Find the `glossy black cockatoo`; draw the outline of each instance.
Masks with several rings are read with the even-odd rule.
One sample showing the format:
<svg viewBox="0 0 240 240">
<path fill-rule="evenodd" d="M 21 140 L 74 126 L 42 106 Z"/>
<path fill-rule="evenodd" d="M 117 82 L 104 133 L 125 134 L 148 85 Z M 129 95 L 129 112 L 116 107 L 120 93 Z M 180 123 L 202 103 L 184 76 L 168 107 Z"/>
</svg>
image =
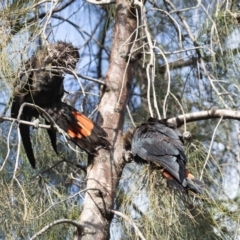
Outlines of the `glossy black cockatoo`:
<svg viewBox="0 0 240 240">
<path fill-rule="evenodd" d="M 184 144 L 182 135 L 176 127 L 170 124 L 163 120 L 159 120 L 154 118 L 150 118 L 146 123 L 142 123 L 140 126 L 136 127 L 133 131 L 127 138 L 131 135 L 130 139 L 124 141 L 131 144 L 131 150 L 133 157 L 134 161 L 138 163 L 145 163 L 154 164 L 161 167 L 162 174 L 167 180 L 168 186 L 181 191 L 186 192 L 186 190 L 190 190 L 196 193 L 202 194 L 203 192 L 204 183 L 196 178 L 191 174 L 190 174 L 186 168 L 187 161 L 188 161 L 184 151 Z"/>
<path fill-rule="evenodd" d="M 17 118 L 21 105 L 26 102 L 28 103 L 32 103 L 50 112 L 51 107 L 57 107 L 58 117 L 53 120 L 57 121 L 66 125 L 59 124 L 59 128 L 68 129 L 67 124 L 70 124 L 69 128 L 72 129 L 69 119 L 73 121 L 72 125 L 74 126 L 73 132 L 85 127 L 83 127 L 79 124 L 80 128 L 76 128 L 76 123 L 83 121 L 84 126 L 86 117 L 79 113 L 81 117 L 77 116 L 76 110 L 66 104 L 62 103 L 61 99 L 64 93 L 63 82 L 64 77 L 63 76 L 64 72 L 70 73 L 75 68 L 79 58 L 79 54 L 78 49 L 71 44 L 60 41 L 59 42 L 42 47 L 25 63 L 24 68 L 21 72 L 14 91 L 13 101 L 11 111 L 12 118 Z M 94 153 L 92 147 L 97 145 L 97 140 L 99 140 L 99 146 L 101 146 L 103 140 L 105 145 L 108 142 L 101 139 L 106 137 L 105 130 L 94 124 L 95 128 L 90 129 L 94 137 L 91 138 L 91 134 L 85 135 L 80 131 L 79 136 L 80 140 L 77 142 L 74 137 L 74 142 L 88 152 Z M 34 156 L 30 138 L 30 129 L 28 125 L 20 124 L 20 131 L 24 147 L 28 158 L 33 168 L 35 168 L 36 161 Z M 33 117 L 38 118 L 39 116 L 39 111 L 31 107 L 24 107 L 20 117 L 21 120 L 31 121 Z M 53 147 L 57 153 L 56 140 L 56 132 L 48 129 L 48 133 Z M 79 144 L 86 136 L 89 144 Z M 67 120 L 65 120 L 67 114 L 73 114 L 73 116 L 68 116 Z M 45 118 L 47 124 L 49 123 L 49 119 Z M 90 123 L 86 128 L 91 127 Z M 99 133 L 99 139 L 96 138 Z M 64 109 L 60 109 L 62 105 Z M 60 121 L 61 117 L 64 120 Z M 93 124 L 91 120 L 88 121 Z M 90 150 L 88 151 L 88 146 Z"/>
</svg>

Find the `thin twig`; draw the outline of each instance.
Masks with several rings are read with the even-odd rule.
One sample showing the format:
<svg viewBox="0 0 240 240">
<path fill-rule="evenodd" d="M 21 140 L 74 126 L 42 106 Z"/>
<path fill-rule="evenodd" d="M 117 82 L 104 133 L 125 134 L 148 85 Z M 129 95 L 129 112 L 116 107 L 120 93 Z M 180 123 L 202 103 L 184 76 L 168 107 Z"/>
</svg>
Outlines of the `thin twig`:
<svg viewBox="0 0 240 240">
<path fill-rule="evenodd" d="M 15 119 L 12 119 L 12 123 L 9 130 L 7 140 L 7 153 L 2 165 L 0 168 L 0 171 L 2 171 L 2 169 L 3 169 L 8 158 L 10 153 L 10 137 L 11 133 L 14 123 Z"/>
<path fill-rule="evenodd" d="M 16 120 L 15 118 L 5 117 L 0 117 L 0 122 L 7 121 L 13 122 L 17 122 L 18 124 L 22 124 L 32 126 L 36 128 L 52 129 L 53 127 L 51 125 L 41 124 L 36 125 L 36 124 L 37 123 L 23 120 Z"/>
<path fill-rule="evenodd" d="M 154 75 L 155 73 L 151 71 L 154 66 L 155 62 L 155 58 L 153 49 L 153 45 L 151 35 L 149 30 L 148 27 L 146 13 L 146 11 L 144 7 L 142 13 L 143 28 L 145 32 L 147 40 L 148 46 L 149 46 L 150 58 L 146 68 L 146 73 L 148 82 L 147 89 L 147 97 L 149 112 L 151 117 L 153 117 L 153 112 L 151 104 L 151 97 L 150 99 L 151 93 L 151 86 L 154 86 Z M 158 116 L 160 117 L 159 113 Z"/>
<path fill-rule="evenodd" d="M 134 221 L 124 214 L 118 211 L 114 210 L 110 210 L 111 212 L 125 219 L 126 220 L 134 227 L 135 231 L 140 238 L 142 240 L 146 240 L 146 239 L 141 232 Z"/>
<path fill-rule="evenodd" d="M 131 113 L 128 105 L 127 106 L 127 111 L 130 119 L 134 127 L 136 127 L 136 125 L 134 121 Z"/>
<path fill-rule="evenodd" d="M 29 221 L 38 219 L 48 212 L 51 209 L 57 205 L 58 205 L 67 201 L 71 199 L 72 199 L 78 195 L 81 197 L 81 195 L 80 194 L 84 192 L 87 192 L 89 190 L 97 190 L 93 188 L 88 188 L 81 190 L 74 194 L 58 202 L 53 202 L 51 206 L 50 206 L 43 212 L 36 217 L 32 218 L 29 219 Z"/>
<path fill-rule="evenodd" d="M 184 110 L 181 104 L 177 98 L 176 98 L 174 94 L 170 93 L 171 95 L 177 103 L 179 106 L 183 114 L 183 116 L 185 116 Z M 184 132 L 188 131 L 187 130 L 186 125 L 186 121 L 185 117 L 183 118 L 184 124 Z"/>
<path fill-rule="evenodd" d="M 95 82 L 102 85 L 105 85 L 105 82 L 103 80 L 97 79 L 82 75 L 83 74 L 75 74 L 79 77 L 90 81 Z"/>
<path fill-rule="evenodd" d="M 21 139 L 20 134 L 20 130 L 18 127 L 17 132 L 18 139 L 17 154 L 15 163 L 15 167 L 13 172 L 13 176 L 12 178 L 13 180 L 16 179 L 16 174 L 18 167 L 19 158 L 20 154 L 20 147 Z M 13 181 L 12 182 L 13 184 Z"/>
<path fill-rule="evenodd" d="M 57 162 L 48 168 L 44 170 L 39 173 L 38 174 L 38 175 L 42 175 L 47 172 L 48 172 L 52 169 L 56 167 L 58 165 L 66 161 L 64 160 L 66 159 L 61 159 L 61 160 Z"/>
<path fill-rule="evenodd" d="M 72 225 L 76 227 L 77 227 L 78 231 L 82 231 L 83 227 L 81 225 L 74 221 L 69 219 L 61 219 L 54 221 L 43 228 L 31 237 L 30 240 L 33 240 L 37 238 L 37 237 L 45 232 L 51 228 L 56 225 L 61 224 L 67 223 Z"/>
<path fill-rule="evenodd" d="M 221 118 L 218 122 L 214 130 L 210 144 L 207 156 L 203 166 L 201 172 L 199 179 L 201 180 L 203 176 L 203 173 L 204 171 L 210 156 L 212 147 L 214 142 L 214 137 L 215 139 L 216 132 L 223 118 L 222 116 Z"/>
<path fill-rule="evenodd" d="M 119 48 L 119 52 L 121 55 L 122 50 L 126 45 L 130 45 L 131 44 L 129 52 L 127 53 L 128 55 L 126 68 L 124 69 L 123 78 L 123 79 L 119 95 L 116 106 L 117 109 L 120 103 L 124 87 L 125 83 L 125 81 L 124 80 L 127 73 L 128 67 L 132 57 L 133 51 L 134 53 L 134 48 L 139 37 L 139 30 L 141 27 L 141 22 L 139 18 L 139 15 L 142 13 L 139 13 L 139 9 L 137 7 L 136 10 L 136 15 L 137 27 L 128 38 Z M 134 37 L 133 41 L 132 38 L 132 37 Z"/>
<path fill-rule="evenodd" d="M 166 110 L 167 99 L 171 92 L 171 80 L 170 71 L 169 64 L 166 57 L 160 48 L 159 48 L 155 46 L 156 50 L 157 48 L 160 53 L 161 53 L 164 60 L 166 64 L 166 72 L 168 80 L 167 91 L 167 92 L 164 99 L 163 106 L 163 115 L 165 119 L 166 117 L 167 108 Z"/>
<path fill-rule="evenodd" d="M 28 212 L 27 203 L 28 202 L 26 196 L 25 192 L 22 186 L 17 178 L 15 178 L 15 180 L 20 188 L 21 191 L 23 195 L 24 203 L 24 210 L 23 221 L 26 221 L 27 219 Z"/>
</svg>

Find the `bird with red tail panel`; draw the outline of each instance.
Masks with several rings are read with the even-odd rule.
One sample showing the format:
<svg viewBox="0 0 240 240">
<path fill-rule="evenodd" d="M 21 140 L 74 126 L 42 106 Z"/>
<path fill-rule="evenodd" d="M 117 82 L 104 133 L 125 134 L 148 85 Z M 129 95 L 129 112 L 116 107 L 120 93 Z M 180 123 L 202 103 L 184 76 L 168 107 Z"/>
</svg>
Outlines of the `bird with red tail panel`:
<svg viewBox="0 0 240 240">
<path fill-rule="evenodd" d="M 88 118 L 83 114 L 78 111 L 74 108 L 63 102 L 59 101 L 52 104 L 48 106 L 43 108 L 49 115 L 56 124 L 66 133 L 70 140 L 83 150 L 92 155 L 97 155 L 97 147 L 101 147 L 109 150 L 110 144 L 106 138 L 107 134 L 103 129 Z M 47 119 L 46 115 L 43 114 L 43 117 Z"/>
<path fill-rule="evenodd" d="M 64 72 L 69 73 L 75 68 L 79 58 L 78 49 L 69 43 L 59 41 L 55 43 L 40 47 L 37 51 L 24 65 L 24 69 L 20 72 L 19 77 L 14 90 L 13 101 L 11 111 L 12 118 L 17 118 L 22 104 L 25 103 L 31 103 L 44 109 L 49 113 L 53 113 L 53 118 L 66 132 L 75 144 L 88 152 L 88 153 L 96 155 L 98 146 L 107 147 L 110 145 L 105 138 L 106 134 L 104 130 L 95 124 L 89 119 L 70 106 L 62 102 L 61 99 L 64 93 L 63 82 L 64 78 L 63 76 Z M 24 148 L 30 163 L 34 169 L 36 166 L 36 160 L 34 155 L 30 137 L 30 128 L 28 125 L 20 124 L 20 132 Z M 38 118 L 40 113 L 37 108 L 25 106 L 20 117 L 21 120 L 31 121 L 33 117 Z M 48 134 L 50 138 L 52 146 L 57 154 L 56 136 L 56 132 L 52 130 L 48 130 Z M 47 124 L 51 122 L 44 114 L 42 114 Z"/>
<path fill-rule="evenodd" d="M 188 190 L 190 190 L 196 193 L 203 194 L 204 183 L 196 178 L 191 174 L 190 174 L 186 168 L 187 161 L 188 161 L 184 151 L 183 138 L 181 134 L 177 128 L 163 120 L 159 120 L 154 118 L 150 118 L 147 122 L 142 124 L 134 129 L 133 132 L 128 134 L 130 136 L 124 137 L 125 144 L 131 144 L 131 151 L 135 162 L 140 163 L 145 163 L 154 164 L 161 167 L 161 171 L 163 176 L 167 179 L 167 183 L 170 188 L 176 189 L 185 192 Z"/>
<path fill-rule="evenodd" d="M 59 40 L 58 42 L 39 47 L 35 54 L 24 64 L 22 70 L 20 71 L 18 80 L 17 80 L 13 95 L 13 101 L 11 109 L 11 116 L 17 119 L 22 103 L 31 103 L 43 108 L 54 102 L 60 101 L 64 93 L 63 82 L 63 75 L 65 72 L 70 73 L 75 68 L 77 63 L 79 60 L 79 54 L 78 49 L 71 44 Z M 35 168 L 35 159 L 30 138 L 30 128 L 28 125 L 20 124 L 20 132 L 24 148 L 28 158 L 33 168 Z M 31 121 L 33 117 L 38 118 L 39 114 L 38 110 L 31 107 L 24 107 L 20 117 L 21 120 Z M 49 130 L 48 132 L 53 148 L 57 153 L 56 142 L 56 133 Z"/>
</svg>

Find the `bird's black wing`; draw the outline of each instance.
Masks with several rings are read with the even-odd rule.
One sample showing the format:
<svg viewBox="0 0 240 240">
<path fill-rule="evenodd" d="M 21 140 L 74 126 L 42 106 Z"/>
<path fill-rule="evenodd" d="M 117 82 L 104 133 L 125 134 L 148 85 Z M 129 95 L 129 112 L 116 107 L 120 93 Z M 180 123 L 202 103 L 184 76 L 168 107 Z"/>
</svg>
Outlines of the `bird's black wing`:
<svg viewBox="0 0 240 240">
<path fill-rule="evenodd" d="M 182 143 L 180 139 L 174 130 L 165 125 L 158 122 L 149 122 L 143 124 L 134 131 L 132 142 L 132 153 L 134 157 L 137 156 L 146 161 L 155 163 L 156 165 L 160 165 L 170 173 L 178 180 L 182 182 L 185 177 L 185 166 L 187 159 L 184 152 L 184 148 Z"/>
<path fill-rule="evenodd" d="M 156 129 L 162 133 L 170 138 L 174 139 L 179 140 L 184 144 L 182 134 L 180 132 L 177 127 L 172 124 L 167 123 L 167 119 L 164 119 L 162 120 L 150 117 L 147 122 L 149 126 L 150 126 L 154 129 Z"/>
</svg>

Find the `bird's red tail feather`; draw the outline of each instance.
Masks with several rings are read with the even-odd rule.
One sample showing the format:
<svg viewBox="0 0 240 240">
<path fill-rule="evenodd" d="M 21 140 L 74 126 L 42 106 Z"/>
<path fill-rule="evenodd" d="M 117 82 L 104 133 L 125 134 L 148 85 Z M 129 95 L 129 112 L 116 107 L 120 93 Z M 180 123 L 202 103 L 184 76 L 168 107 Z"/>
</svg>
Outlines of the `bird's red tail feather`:
<svg viewBox="0 0 240 240">
<path fill-rule="evenodd" d="M 75 111 L 72 111 L 72 113 L 77 122 L 77 124 L 81 127 L 78 130 L 78 132 L 75 132 L 70 129 L 68 130 L 68 134 L 72 137 L 77 137 L 81 138 L 82 136 L 86 137 L 90 136 L 92 131 L 94 127 L 94 123 L 88 118 L 84 115 L 79 112 Z"/>
</svg>

